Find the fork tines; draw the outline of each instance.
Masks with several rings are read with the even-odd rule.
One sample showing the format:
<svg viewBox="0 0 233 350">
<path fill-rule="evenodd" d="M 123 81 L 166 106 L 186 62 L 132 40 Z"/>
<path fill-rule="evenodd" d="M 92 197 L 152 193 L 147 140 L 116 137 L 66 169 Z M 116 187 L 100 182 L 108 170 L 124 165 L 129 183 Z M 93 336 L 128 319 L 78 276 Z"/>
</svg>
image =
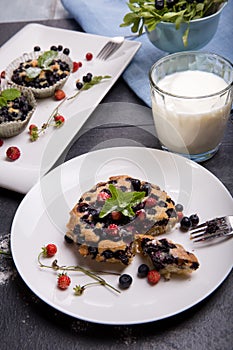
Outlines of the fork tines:
<svg viewBox="0 0 233 350">
<path fill-rule="evenodd" d="M 112 42 L 108 42 L 100 51 L 96 57 L 96 58 L 103 59 L 107 59 L 112 53 L 115 48 L 115 44 Z"/>
<path fill-rule="evenodd" d="M 233 235 L 233 229 L 230 221 L 230 217 L 224 216 L 226 217 L 221 217 L 210 220 L 197 226 L 191 230 L 190 231 L 190 239 L 194 242 L 200 242 L 207 241 L 222 237 Z"/>
<path fill-rule="evenodd" d="M 124 37 L 115 37 L 113 38 L 107 42 L 97 55 L 96 58 L 100 59 L 101 60 L 106 60 L 114 53 L 119 49 L 124 42 Z"/>
</svg>

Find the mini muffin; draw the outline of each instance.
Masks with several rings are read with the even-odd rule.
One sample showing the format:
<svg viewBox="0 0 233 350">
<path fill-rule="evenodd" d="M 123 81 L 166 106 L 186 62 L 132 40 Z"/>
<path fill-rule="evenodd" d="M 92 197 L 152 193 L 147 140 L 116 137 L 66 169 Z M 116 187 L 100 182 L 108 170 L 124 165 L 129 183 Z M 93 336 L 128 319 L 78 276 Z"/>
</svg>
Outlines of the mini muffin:
<svg viewBox="0 0 233 350">
<path fill-rule="evenodd" d="M 37 98 L 44 98 L 54 95 L 55 90 L 63 87 L 72 71 L 72 60 L 66 55 L 60 52 L 49 50 L 50 51 L 38 52 L 32 52 L 16 59 L 6 68 L 6 76 L 7 80 L 21 87 L 23 87 L 33 92 L 34 96 Z"/>
<path fill-rule="evenodd" d="M 70 219 L 67 225 L 68 230 L 65 237 L 67 242 L 73 242 L 77 244 L 79 252 L 82 256 L 90 256 L 94 259 L 99 262 L 105 261 L 115 263 L 119 262 L 128 265 L 132 260 L 135 254 L 135 236 L 138 234 L 147 234 L 158 235 L 169 231 L 177 223 L 177 216 L 174 203 L 165 191 L 162 191 L 159 187 L 148 182 L 133 178 L 127 175 L 110 177 L 108 181 L 99 183 L 82 195 L 78 202 L 70 212 Z M 122 211 L 115 207 L 114 201 L 118 197 Z M 130 200 L 133 205 L 123 204 Z"/>
<path fill-rule="evenodd" d="M 21 133 L 26 127 L 36 108 L 36 101 L 33 93 L 29 90 L 22 88 L 22 87 L 6 85 L 1 91 L 0 96 L 0 137 L 7 138 L 15 136 Z"/>
</svg>

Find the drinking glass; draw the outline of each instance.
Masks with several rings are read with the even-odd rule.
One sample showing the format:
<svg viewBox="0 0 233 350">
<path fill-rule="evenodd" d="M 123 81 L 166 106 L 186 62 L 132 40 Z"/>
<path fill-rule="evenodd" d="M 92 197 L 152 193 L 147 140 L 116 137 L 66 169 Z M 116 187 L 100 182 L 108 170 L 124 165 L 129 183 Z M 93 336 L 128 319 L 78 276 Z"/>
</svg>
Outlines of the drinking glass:
<svg viewBox="0 0 233 350">
<path fill-rule="evenodd" d="M 230 113 L 232 104 L 233 94 L 233 67 L 232 63 L 217 54 L 197 51 L 188 51 L 168 55 L 156 62 L 151 68 L 149 75 L 151 91 L 152 109 L 155 126 L 162 149 L 180 154 L 198 162 L 204 161 L 212 157 L 219 149 Z M 207 91 L 203 94 L 199 93 L 199 89 L 203 84 L 207 85 Z M 165 77 L 169 77 L 168 82 L 166 86 L 161 87 L 160 83 Z M 225 85 L 219 88 L 215 83 L 216 79 Z M 196 71 L 199 77 L 198 82 L 194 79 L 196 75 Z M 182 91 L 182 88 L 187 85 L 187 92 Z M 188 78 L 185 78 L 184 72 L 189 72 Z M 180 78 L 177 81 L 173 78 L 175 75 Z M 206 76 L 205 72 L 212 73 Z M 211 81 L 206 80 L 211 76 Z"/>
</svg>

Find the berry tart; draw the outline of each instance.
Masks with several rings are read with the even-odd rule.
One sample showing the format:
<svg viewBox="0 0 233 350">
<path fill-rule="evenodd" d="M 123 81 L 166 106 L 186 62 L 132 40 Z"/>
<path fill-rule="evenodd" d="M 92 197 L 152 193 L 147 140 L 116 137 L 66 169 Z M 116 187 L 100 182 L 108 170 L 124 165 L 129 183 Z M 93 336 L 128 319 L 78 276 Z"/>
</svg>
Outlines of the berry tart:
<svg viewBox="0 0 233 350">
<path fill-rule="evenodd" d="M 36 101 L 34 96 L 31 91 L 28 90 L 21 87 L 16 87 L 12 85 L 6 85 L 0 92 L 0 137 L 7 138 L 15 136 L 22 132 L 26 127 L 36 108 Z"/>
<path fill-rule="evenodd" d="M 177 215 L 173 201 L 166 192 L 161 190 L 158 186 L 152 184 L 126 175 L 110 177 L 108 181 L 99 183 L 82 195 L 78 202 L 70 212 L 70 219 L 67 225 L 68 230 L 65 236 L 67 243 L 77 243 L 79 252 L 83 256 L 90 256 L 94 259 L 99 262 L 105 261 L 110 262 L 120 262 L 126 265 L 130 264 L 136 252 L 135 235 L 142 234 L 158 235 L 169 231 L 177 223 Z"/>
<path fill-rule="evenodd" d="M 36 98 L 45 98 L 53 95 L 56 90 L 61 88 L 66 82 L 73 68 L 73 63 L 69 56 L 61 52 L 53 50 L 47 51 L 34 51 L 16 59 L 6 68 L 6 79 L 12 83 L 28 89 L 33 92 Z"/>
<path fill-rule="evenodd" d="M 185 249 L 183 246 L 165 238 L 160 239 L 156 239 L 152 236 L 142 235 L 137 235 L 137 248 L 139 252 L 143 255 L 148 257 L 155 269 L 166 279 L 170 279 L 171 274 L 187 275 L 198 269 L 199 265 L 198 259 L 194 254 L 187 251 Z"/>
</svg>

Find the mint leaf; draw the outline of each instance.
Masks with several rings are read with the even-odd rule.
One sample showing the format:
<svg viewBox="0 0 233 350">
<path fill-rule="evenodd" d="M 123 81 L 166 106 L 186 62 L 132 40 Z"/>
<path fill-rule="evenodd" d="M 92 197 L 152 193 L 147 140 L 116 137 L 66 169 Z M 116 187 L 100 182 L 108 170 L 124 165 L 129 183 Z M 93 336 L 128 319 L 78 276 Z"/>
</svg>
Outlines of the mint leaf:
<svg viewBox="0 0 233 350">
<path fill-rule="evenodd" d="M 37 77 L 41 73 L 42 69 L 38 67 L 30 67 L 26 69 L 26 74 L 28 78 L 33 79 Z"/>
<path fill-rule="evenodd" d="M 109 189 L 111 193 L 111 198 L 108 198 L 105 202 L 103 207 L 99 215 L 100 218 L 102 218 L 114 211 L 116 211 L 120 212 L 125 216 L 133 217 L 135 214 L 132 208 L 136 205 L 140 203 L 145 196 L 145 191 L 139 192 L 134 191 L 130 192 L 124 192 L 114 186 L 114 185 L 110 184 Z"/>
<path fill-rule="evenodd" d="M 104 75 L 106 76 L 94 76 L 91 81 L 86 83 L 83 85 L 82 90 L 88 90 L 95 85 L 99 84 L 102 80 L 106 79 L 110 79 L 112 77 L 108 75 Z"/>
<path fill-rule="evenodd" d="M 21 96 L 21 92 L 17 89 L 13 88 L 9 88 L 9 89 L 4 90 L 1 92 L 1 96 L 8 101 L 12 101 L 17 98 Z"/>
<path fill-rule="evenodd" d="M 58 56 L 58 52 L 53 50 L 48 50 L 50 51 L 45 51 L 43 54 L 38 57 L 38 66 L 41 68 L 48 68 L 51 64 L 54 59 Z"/>
<path fill-rule="evenodd" d="M 2 108 L 2 107 L 7 105 L 7 100 L 2 96 L 0 96 L 0 108 Z"/>
</svg>

